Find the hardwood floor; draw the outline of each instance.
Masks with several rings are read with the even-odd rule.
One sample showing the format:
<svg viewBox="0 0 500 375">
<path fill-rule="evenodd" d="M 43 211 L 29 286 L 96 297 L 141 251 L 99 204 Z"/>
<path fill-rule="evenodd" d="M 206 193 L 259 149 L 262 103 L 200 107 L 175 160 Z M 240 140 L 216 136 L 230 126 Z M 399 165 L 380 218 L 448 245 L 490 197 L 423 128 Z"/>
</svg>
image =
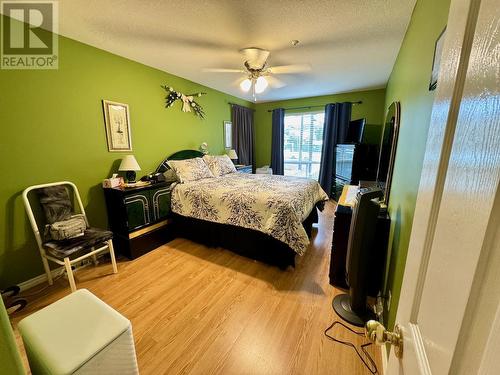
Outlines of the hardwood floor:
<svg viewBox="0 0 500 375">
<path fill-rule="evenodd" d="M 332 233 L 334 204 L 329 202 L 320 217 L 319 230 L 314 236 L 311 247 L 303 258 L 298 257 L 296 268 L 283 271 L 277 268 L 242 257 L 223 249 L 206 247 L 183 239 L 177 239 L 134 261 L 121 260 L 118 265 L 119 273 L 113 276 L 109 262 L 76 272 L 77 288 L 86 288 L 131 320 L 141 374 L 176 374 L 180 373 L 201 374 L 371 374 L 361 362 L 353 349 L 334 342 L 325 337 L 324 331 L 337 317 L 331 306 L 332 297 L 340 292 L 328 284 L 329 255 Z M 21 318 L 69 293 L 67 281 L 62 277 L 55 284 L 30 300 L 28 307 L 13 318 L 14 328 Z M 339 328 L 333 332 L 341 339 L 353 342 L 358 346 L 367 340 Z M 370 345 L 369 350 L 381 372 L 380 350 Z M 21 347 L 21 341 L 16 329 L 16 336 Z"/>
</svg>

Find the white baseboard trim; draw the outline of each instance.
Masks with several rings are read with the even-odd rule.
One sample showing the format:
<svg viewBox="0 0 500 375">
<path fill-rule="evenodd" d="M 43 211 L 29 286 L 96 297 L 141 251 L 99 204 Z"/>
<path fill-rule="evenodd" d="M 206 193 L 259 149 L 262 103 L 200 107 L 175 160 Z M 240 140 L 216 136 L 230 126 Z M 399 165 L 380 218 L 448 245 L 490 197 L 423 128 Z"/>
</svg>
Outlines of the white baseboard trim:
<svg viewBox="0 0 500 375">
<path fill-rule="evenodd" d="M 33 287 L 43 283 L 47 283 L 47 276 L 44 272 L 43 274 L 37 276 L 33 278 L 23 282 L 17 284 L 19 287 L 21 292 L 25 291 Z M 65 273 L 65 267 L 61 266 L 52 270 L 51 269 L 52 278 L 54 279 Z M 74 265 L 73 273 L 76 273 L 80 269 L 87 267 L 88 265 L 93 263 L 89 260 L 84 260 L 80 265 Z M 97 255 L 97 260 L 105 254 L 103 253 Z"/>
<path fill-rule="evenodd" d="M 387 346 L 385 344 L 381 346 L 382 371 L 381 374 L 384 375 L 387 373 L 388 357 L 389 351 L 388 353 Z"/>
<path fill-rule="evenodd" d="M 30 279 L 18 284 L 19 287 L 21 292 L 23 292 L 33 287 L 43 283 L 47 283 L 47 275 L 44 273 L 42 274 L 31 279 Z M 58 268 L 51 270 L 52 277 L 53 279 L 57 277 L 63 273 L 64 271 L 64 267 L 58 267 Z"/>
</svg>

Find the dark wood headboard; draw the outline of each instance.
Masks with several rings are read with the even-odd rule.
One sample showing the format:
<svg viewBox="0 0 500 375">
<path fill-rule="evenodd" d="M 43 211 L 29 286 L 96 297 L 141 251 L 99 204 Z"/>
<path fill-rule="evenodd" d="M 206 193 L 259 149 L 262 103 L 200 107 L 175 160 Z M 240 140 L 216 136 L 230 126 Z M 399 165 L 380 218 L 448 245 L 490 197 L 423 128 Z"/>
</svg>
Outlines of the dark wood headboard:
<svg viewBox="0 0 500 375">
<path fill-rule="evenodd" d="M 157 167 L 156 172 L 158 172 L 162 173 L 166 171 L 170 168 L 167 163 L 170 160 L 184 160 L 199 157 L 203 157 L 204 155 L 201 151 L 195 150 L 182 150 L 177 152 L 176 152 L 171 155 L 163 160 L 161 164 Z"/>
</svg>

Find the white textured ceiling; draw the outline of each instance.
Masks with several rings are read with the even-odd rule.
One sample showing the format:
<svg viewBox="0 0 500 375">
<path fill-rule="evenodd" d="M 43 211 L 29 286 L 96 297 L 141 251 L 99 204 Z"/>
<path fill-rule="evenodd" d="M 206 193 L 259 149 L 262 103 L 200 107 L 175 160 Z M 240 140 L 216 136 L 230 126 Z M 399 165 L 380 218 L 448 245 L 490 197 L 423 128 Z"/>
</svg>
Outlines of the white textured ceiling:
<svg viewBox="0 0 500 375">
<path fill-rule="evenodd" d="M 201 68 L 241 68 L 244 60 L 238 49 L 254 46 L 271 50 L 269 65 L 299 64 L 308 63 L 313 69 L 307 73 L 279 76 L 288 86 L 278 89 L 268 89 L 258 97 L 258 101 L 286 99 L 384 87 L 390 74 L 411 16 L 415 0 L 272 0 L 199 0 L 195 1 L 165 0 L 60 0 L 60 34 L 242 98 L 250 99 L 250 95 L 244 93 L 239 89 L 237 80 L 241 74 L 203 72 Z M 295 48 L 291 44 L 293 38 L 301 41 Z"/>
</svg>

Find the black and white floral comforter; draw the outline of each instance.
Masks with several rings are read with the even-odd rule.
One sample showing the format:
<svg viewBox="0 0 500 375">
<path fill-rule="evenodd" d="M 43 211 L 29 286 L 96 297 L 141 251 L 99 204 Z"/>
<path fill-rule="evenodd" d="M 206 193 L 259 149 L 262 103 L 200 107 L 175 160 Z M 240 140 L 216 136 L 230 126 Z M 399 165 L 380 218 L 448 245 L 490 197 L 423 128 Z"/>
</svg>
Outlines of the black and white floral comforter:
<svg viewBox="0 0 500 375">
<path fill-rule="evenodd" d="M 280 241 L 285 243 L 298 254 L 303 255 L 309 244 L 309 240 L 302 223 L 309 215 L 317 203 L 328 200 L 327 195 L 316 181 L 309 179 L 284 176 L 232 173 L 216 178 L 210 178 L 174 185 L 171 197 L 172 211 L 180 215 L 208 221 L 245 227 L 265 233 Z"/>
</svg>

